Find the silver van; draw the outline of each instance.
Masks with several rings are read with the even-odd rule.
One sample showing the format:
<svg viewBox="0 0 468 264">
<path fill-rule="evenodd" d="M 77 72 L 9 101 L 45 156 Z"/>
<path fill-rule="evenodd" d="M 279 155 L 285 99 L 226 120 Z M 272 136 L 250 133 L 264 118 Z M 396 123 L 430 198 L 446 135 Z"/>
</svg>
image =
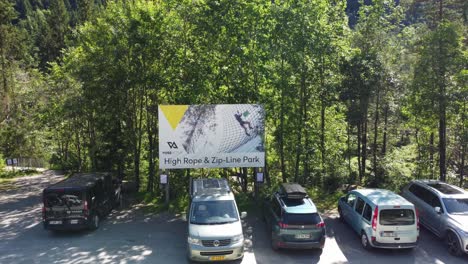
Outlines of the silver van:
<svg viewBox="0 0 468 264">
<path fill-rule="evenodd" d="M 338 211 L 341 220 L 348 223 L 361 237 L 361 244 L 365 249 L 369 249 L 373 247 L 384 248 L 413 248 L 417 246 L 419 234 L 419 223 L 414 205 L 402 197 L 390 191 L 382 189 L 358 189 L 349 192 L 347 195 L 340 198 L 338 204 Z"/>
<path fill-rule="evenodd" d="M 191 200 L 188 212 L 188 236 L 187 240 L 188 258 L 192 261 L 215 261 L 234 260 L 242 258 L 244 254 L 244 239 L 242 227 L 241 218 L 245 218 L 247 214 L 243 212 L 239 215 L 235 199 L 226 179 L 198 179 L 192 181 L 191 188 Z"/>
<path fill-rule="evenodd" d="M 460 188 L 440 181 L 430 180 L 415 180 L 402 189 L 402 196 L 413 203 L 419 211 L 421 224 L 436 235 L 445 240 L 449 252 L 453 255 L 460 256 L 464 253 L 468 253 L 468 192 Z"/>
</svg>

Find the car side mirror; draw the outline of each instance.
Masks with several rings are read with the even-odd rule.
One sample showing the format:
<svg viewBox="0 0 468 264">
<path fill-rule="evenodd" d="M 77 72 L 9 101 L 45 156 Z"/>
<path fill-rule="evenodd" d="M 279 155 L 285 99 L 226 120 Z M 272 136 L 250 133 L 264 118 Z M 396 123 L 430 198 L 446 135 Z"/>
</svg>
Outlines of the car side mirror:
<svg viewBox="0 0 468 264">
<path fill-rule="evenodd" d="M 438 207 L 434 207 L 435 212 L 439 214 L 441 214 L 441 208 L 437 206 Z"/>
<path fill-rule="evenodd" d="M 247 212 L 241 212 L 241 217 L 240 215 L 241 219 L 245 219 L 247 216 Z"/>
</svg>

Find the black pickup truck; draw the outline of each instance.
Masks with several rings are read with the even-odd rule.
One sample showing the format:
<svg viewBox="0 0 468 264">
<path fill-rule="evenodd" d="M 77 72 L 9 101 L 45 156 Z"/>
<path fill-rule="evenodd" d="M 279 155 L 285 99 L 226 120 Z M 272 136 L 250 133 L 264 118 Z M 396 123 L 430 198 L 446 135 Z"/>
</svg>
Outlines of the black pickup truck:
<svg viewBox="0 0 468 264">
<path fill-rule="evenodd" d="M 75 174 L 66 179 L 48 187 L 43 190 L 43 207 L 42 212 L 44 228 L 48 230 L 64 230 L 87 229 L 98 229 L 100 219 L 110 213 L 113 208 L 120 205 L 122 200 L 121 193 L 121 180 L 113 179 L 111 173 L 82 173 L 80 174 Z"/>
</svg>

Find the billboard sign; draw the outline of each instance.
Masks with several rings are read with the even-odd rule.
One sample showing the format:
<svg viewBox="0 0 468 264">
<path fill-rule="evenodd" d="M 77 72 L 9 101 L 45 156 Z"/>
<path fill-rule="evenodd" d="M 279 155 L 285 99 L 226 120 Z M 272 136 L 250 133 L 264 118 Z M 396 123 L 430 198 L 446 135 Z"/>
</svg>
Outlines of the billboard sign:
<svg viewBox="0 0 468 264">
<path fill-rule="evenodd" d="M 265 124 L 265 114 L 263 106 L 252 104 L 239 104 L 237 105 L 160 105 L 158 109 L 159 115 L 159 164 L 161 169 L 202 168 L 247 167 L 263 167 L 265 156 L 264 144 Z"/>
</svg>

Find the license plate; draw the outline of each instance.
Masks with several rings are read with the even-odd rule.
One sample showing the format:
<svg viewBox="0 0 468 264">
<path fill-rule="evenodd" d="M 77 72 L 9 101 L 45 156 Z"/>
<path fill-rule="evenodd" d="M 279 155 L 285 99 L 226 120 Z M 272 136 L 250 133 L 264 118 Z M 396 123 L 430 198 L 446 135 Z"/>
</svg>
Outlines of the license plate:
<svg viewBox="0 0 468 264">
<path fill-rule="evenodd" d="M 78 220 L 70 220 L 70 224 L 78 224 Z"/>
<path fill-rule="evenodd" d="M 297 239 L 308 239 L 310 238 L 310 234 L 296 234 L 295 237 Z"/>
<path fill-rule="evenodd" d="M 381 236 L 384 237 L 395 237 L 395 233 L 391 231 L 389 232 L 386 231 L 382 233 Z"/>
<path fill-rule="evenodd" d="M 54 225 L 62 224 L 62 221 L 50 221 L 49 224 Z"/>
<path fill-rule="evenodd" d="M 225 256 L 211 256 L 210 259 L 210 261 L 221 261 L 225 259 Z"/>
</svg>

